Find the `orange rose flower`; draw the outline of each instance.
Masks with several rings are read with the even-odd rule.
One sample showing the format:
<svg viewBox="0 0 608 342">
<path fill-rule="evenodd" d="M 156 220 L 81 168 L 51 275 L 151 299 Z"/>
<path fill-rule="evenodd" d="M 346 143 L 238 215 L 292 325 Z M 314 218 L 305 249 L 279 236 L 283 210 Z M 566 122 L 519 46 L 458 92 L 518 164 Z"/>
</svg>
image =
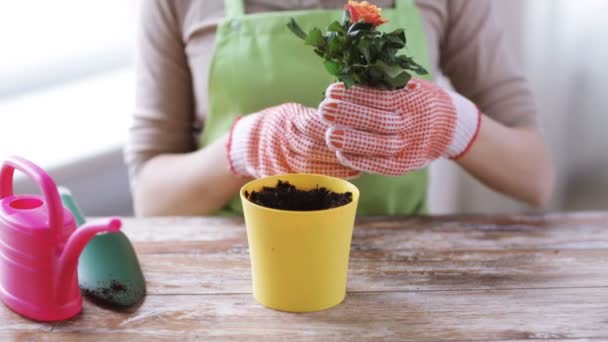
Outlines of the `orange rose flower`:
<svg viewBox="0 0 608 342">
<path fill-rule="evenodd" d="M 351 0 L 345 5 L 345 9 L 349 12 L 352 22 L 354 23 L 358 22 L 362 19 L 363 21 L 376 27 L 389 21 L 381 16 L 381 9 L 374 5 L 372 5 L 367 1 L 360 2 Z"/>
</svg>

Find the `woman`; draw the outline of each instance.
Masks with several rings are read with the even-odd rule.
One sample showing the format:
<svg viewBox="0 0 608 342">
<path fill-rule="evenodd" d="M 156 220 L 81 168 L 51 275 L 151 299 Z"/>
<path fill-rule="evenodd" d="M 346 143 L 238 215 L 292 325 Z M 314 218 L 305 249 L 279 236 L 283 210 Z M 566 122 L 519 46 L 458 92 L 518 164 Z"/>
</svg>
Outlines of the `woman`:
<svg viewBox="0 0 608 342">
<path fill-rule="evenodd" d="M 408 53 L 435 75 L 441 71 L 451 80 L 456 93 L 422 79 L 413 79 L 405 89 L 397 91 L 372 91 L 356 87 L 346 91 L 342 84 L 334 84 L 322 67 L 320 59 L 285 27 L 292 16 L 306 28 L 323 27 L 341 16 L 344 1 L 338 0 L 205 0 L 163 1 L 143 1 L 137 77 L 136 112 L 126 152 L 138 215 L 204 215 L 218 213 L 238 214 L 240 206 L 235 197 L 240 187 L 254 177 L 290 172 L 312 172 L 353 179 L 361 191 L 359 215 L 403 215 L 425 211 L 428 162 L 441 157 L 451 158 L 468 172 L 490 188 L 537 206 L 543 205 L 549 198 L 553 181 L 553 171 L 543 139 L 538 129 L 535 105 L 522 73 L 512 61 L 502 32 L 495 22 L 491 1 L 443 0 L 376 0 L 392 28 L 405 27 L 408 40 Z"/>
</svg>

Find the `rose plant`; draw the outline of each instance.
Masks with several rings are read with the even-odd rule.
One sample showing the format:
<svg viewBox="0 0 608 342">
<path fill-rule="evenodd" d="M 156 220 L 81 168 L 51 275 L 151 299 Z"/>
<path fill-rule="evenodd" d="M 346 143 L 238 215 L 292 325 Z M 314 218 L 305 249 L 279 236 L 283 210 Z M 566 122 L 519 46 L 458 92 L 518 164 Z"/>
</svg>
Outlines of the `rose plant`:
<svg viewBox="0 0 608 342">
<path fill-rule="evenodd" d="M 406 46 L 405 29 L 399 28 L 387 34 L 376 29 L 389 21 L 382 17 L 381 9 L 367 2 L 348 1 L 344 8 L 344 14 L 341 21 L 335 21 L 329 24 L 325 33 L 315 26 L 307 34 L 292 17 L 287 26 L 295 35 L 304 40 L 306 44 L 314 47 L 314 52 L 324 59 L 324 65 L 328 72 L 334 76 L 348 88 L 354 85 L 358 85 L 391 90 L 404 88 L 414 73 L 419 75 L 423 75 L 428 73 L 425 69 L 414 61 L 412 57 L 397 54 Z"/>
</svg>

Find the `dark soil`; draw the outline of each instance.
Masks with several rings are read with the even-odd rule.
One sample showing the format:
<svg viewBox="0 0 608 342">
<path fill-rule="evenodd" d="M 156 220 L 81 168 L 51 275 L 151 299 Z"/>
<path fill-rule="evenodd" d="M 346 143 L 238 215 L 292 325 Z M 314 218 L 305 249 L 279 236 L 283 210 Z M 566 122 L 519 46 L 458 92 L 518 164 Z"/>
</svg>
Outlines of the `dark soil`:
<svg viewBox="0 0 608 342">
<path fill-rule="evenodd" d="M 306 191 L 297 189 L 288 182 L 279 180 L 276 187 L 265 187 L 260 191 L 254 191 L 251 193 L 245 192 L 245 197 L 252 202 L 265 207 L 282 210 L 295 211 L 312 211 L 330 209 L 346 205 L 352 201 L 352 192 L 341 193 L 337 193 L 330 191 L 324 187 L 322 187 Z"/>
<path fill-rule="evenodd" d="M 114 292 L 115 293 L 124 292 L 127 290 L 126 286 L 115 280 L 112 280 L 110 286 L 110 290 Z"/>
<path fill-rule="evenodd" d="M 127 286 L 116 280 L 112 280 L 108 283 L 103 286 L 98 287 L 93 289 L 82 289 L 83 293 L 88 297 L 93 298 L 106 304 L 111 306 L 114 305 L 120 306 L 115 303 L 115 296 L 126 292 L 130 290 L 128 290 Z"/>
</svg>

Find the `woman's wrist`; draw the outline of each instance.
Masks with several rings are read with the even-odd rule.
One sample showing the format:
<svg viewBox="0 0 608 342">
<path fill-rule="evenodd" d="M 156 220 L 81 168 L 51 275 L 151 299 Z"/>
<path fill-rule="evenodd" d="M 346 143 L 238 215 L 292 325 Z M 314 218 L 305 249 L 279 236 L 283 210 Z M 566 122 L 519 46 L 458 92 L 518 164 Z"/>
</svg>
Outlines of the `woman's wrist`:
<svg viewBox="0 0 608 342">
<path fill-rule="evenodd" d="M 235 175 L 243 177 L 248 177 L 255 176 L 255 171 L 250 165 L 249 159 L 251 154 L 251 136 L 256 137 L 252 133 L 255 127 L 257 117 L 257 113 L 251 115 L 237 118 L 233 124 L 230 130 L 227 143 L 225 144 L 228 163 L 230 171 Z"/>
<path fill-rule="evenodd" d="M 482 114 L 475 104 L 463 96 L 450 90 L 446 90 L 454 106 L 456 115 L 456 123 L 451 142 L 448 146 L 444 154 L 445 157 L 455 160 L 460 158 L 468 152 L 477 139 L 481 125 L 482 119 Z"/>
</svg>

